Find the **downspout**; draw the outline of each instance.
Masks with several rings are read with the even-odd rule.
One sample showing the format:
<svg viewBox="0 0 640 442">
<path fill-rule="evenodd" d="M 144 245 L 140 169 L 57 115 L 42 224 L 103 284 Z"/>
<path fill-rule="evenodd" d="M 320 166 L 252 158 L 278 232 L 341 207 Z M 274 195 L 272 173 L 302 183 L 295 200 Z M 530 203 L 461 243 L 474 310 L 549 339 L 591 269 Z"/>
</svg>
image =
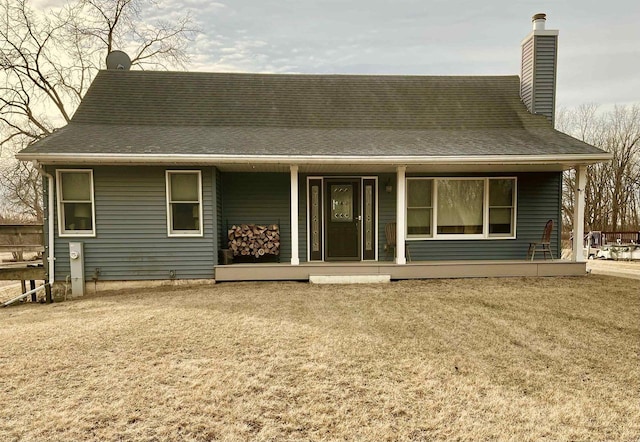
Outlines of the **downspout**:
<svg viewBox="0 0 640 442">
<path fill-rule="evenodd" d="M 43 169 L 36 159 L 32 163 L 34 167 L 39 173 L 42 176 L 47 178 L 48 182 L 47 188 L 48 192 L 47 217 L 48 225 L 48 251 L 47 255 L 49 280 L 48 283 L 50 287 L 54 284 L 55 266 L 54 241 L 54 177 Z"/>
</svg>

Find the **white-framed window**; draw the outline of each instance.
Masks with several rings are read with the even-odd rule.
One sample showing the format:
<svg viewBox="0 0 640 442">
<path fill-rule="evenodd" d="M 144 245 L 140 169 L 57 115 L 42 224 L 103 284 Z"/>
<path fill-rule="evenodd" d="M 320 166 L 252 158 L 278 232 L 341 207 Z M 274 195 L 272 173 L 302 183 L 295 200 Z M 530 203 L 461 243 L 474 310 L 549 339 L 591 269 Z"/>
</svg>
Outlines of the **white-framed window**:
<svg viewBox="0 0 640 442">
<path fill-rule="evenodd" d="M 449 177 L 445 178 L 417 177 L 407 177 L 406 211 L 406 234 L 408 239 L 514 239 L 516 230 L 516 177 Z"/>
<path fill-rule="evenodd" d="M 407 233 L 408 237 L 433 237 L 433 231 L 432 226 L 433 224 L 433 200 L 432 195 L 433 179 L 413 178 L 407 180 Z"/>
<path fill-rule="evenodd" d="M 57 179 L 58 215 L 59 236 L 77 237 L 95 236 L 95 212 L 93 178 L 93 170 L 89 169 L 59 169 L 56 171 Z"/>
<path fill-rule="evenodd" d="M 172 237 L 199 236 L 203 236 L 202 193 L 202 186 L 201 171 L 197 170 L 166 170 L 167 221 L 168 236 Z"/>
<path fill-rule="evenodd" d="M 494 179 L 489 179 L 488 212 L 488 235 L 491 237 L 502 237 L 511 238 L 515 237 L 516 184 L 515 179 L 509 178 L 496 178 Z"/>
</svg>

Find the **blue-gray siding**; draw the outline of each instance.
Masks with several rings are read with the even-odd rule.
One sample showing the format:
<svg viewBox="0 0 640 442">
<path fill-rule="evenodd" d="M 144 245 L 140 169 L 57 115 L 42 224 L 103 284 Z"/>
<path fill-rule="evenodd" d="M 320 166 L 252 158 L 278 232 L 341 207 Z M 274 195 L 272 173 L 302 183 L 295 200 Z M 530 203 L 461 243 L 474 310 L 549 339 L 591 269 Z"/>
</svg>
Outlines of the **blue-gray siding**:
<svg viewBox="0 0 640 442">
<path fill-rule="evenodd" d="M 536 39 L 536 58 L 535 91 L 535 112 L 546 116 L 553 122 L 555 103 L 556 75 L 557 41 L 557 36 L 538 36 Z"/>
<path fill-rule="evenodd" d="M 396 183 L 396 174 L 385 174 L 379 176 L 378 194 L 379 208 L 378 242 L 379 246 L 379 261 L 393 260 L 393 250 L 384 251 L 386 241 L 385 228 L 387 224 L 396 220 L 396 194 L 397 190 Z M 391 192 L 386 192 L 386 183 L 391 184 Z"/>
<path fill-rule="evenodd" d="M 291 260 L 290 199 L 290 175 L 286 173 L 228 173 L 222 172 L 221 177 L 222 205 L 222 222 L 223 228 L 222 237 L 226 236 L 226 229 L 234 224 L 280 224 L 280 260 L 284 262 Z"/>
<path fill-rule="evenodd" d="M 99 279 L 105 280 L 168 279 L 170 271 L 175 271 L 178 279 L 213 278 L 213 267 L 217 262 L 217 249 L 226 247 L 226 229 L 235 223 L 280 224 L 281 242 L 281 262 L 288 262 L 291 257 L 290 226 L 290 178 L 288 173 L 241 173 L 221 172 L 214 168 L 188 168 L 202 171 L 203 187 L 204 236 L 192 238 L 167 237 L 165 167 L 93 167 L 96 211 L 96 237 L 56 238 L 56 281 L 63 281 L 69 273 L 68 242 L 84 242 L 86 279 L 90 281 L 96 268 L 100 269 Z M 413 260 L 492 260 L 525 258 L 529 242 L 539 240 L 546 220 L 553 219 L 555 224 L 552 240 L 555 253 L 560 254 L 560 204 L 562 173 L 515 173 L 518 179 L 517 236 L 516 240 L 431 240 L 407 241 Z M 393 260 L 385 251 L 385 225 L 396 219 L 396 174 L 377 174 L 378 180 L 378 256 L 380 261 Z M 299 254 L 301 262 L 307 261 L 307 175 L 301 174 L 299 182 Z M 392 184 L 392 192 L 386 192 L 386 183 Z"/>
<path fill-rule="evenodd" d="M 220 250 L 227 247 L 226 235 L 223 232 L 223 209 L 222 186 L 222 176 L 220 172 L 216 167 L 213 171 L 214 175 L 216 203 L 215 205 L 216 217 L 216 221 L 215 226 L 216 226 L 214 243 L 217 245 L 216 250 Z M 216 264 L 220 262 L 218 254 L 216 254 L 215 259 Z"/>
<path fill-rule="evenodd" d="M 219 236 L 220 228 L 220 222 L 219 218 L 221 214 L 221 209 L 220 211 L 221 204 L 219 201 L 220 197 L 219 186 L 219 178 L 218 180 L 219 173 L 216 168 L 212 168 L 211 173 L 212 173 L 211 182 L 211 196 L 212 200 L 211 205 L 212 223 L 211 223 L 214 228 L 213 233 L 213 260 L 214 264 L 218 264 L 218 253 L 220 246 L 220 240 Z"/>
<path fill-rule="evenodd" d="M 553 123 L 555 107 L 555 100 L 557 60 L 557 35 L 534 35 L 522 45 L 521 84 L 521 97 L 530 112 L 545 115 Z"/>
<path fill-rule="evenodd" d="M 85 278 L 90 281 L 96 268 L 100 269 L 99 280 L 124 280 L 169 279 L 170 271 L 175 271 L 177 279 L 213 278 L 214 255 L 213 198 L 212 168 L 187 168 L 202 171 L 204 237 L 187 238 L 167 237 L 167 226 L 165 174 L 166 168 L 156 167 L 94 167 L 94 180 L 96 237 L 56 238 L 55 244 L 56 266 L 56 281 L 64 281 L 69 272 L 69 242 L 84 242 Z"/>
<path fill-rule="evenodd" d="M 533 114 L 533 94 L 534 80 L 533 76 L 534 70 L 534 41 L 533 37 L 522 43 L 521 68 L 520 96 L 527 109 Z"/>
</svg>

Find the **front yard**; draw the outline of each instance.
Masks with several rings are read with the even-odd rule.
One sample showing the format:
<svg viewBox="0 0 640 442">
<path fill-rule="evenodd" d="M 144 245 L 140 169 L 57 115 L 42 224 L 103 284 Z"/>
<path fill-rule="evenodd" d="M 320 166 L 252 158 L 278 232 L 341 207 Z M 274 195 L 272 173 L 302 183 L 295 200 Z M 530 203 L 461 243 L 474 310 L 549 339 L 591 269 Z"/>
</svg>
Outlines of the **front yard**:
<svg viewBox="0 0 640 442">
<path fill-rule="evenodd" d="M 101 295 L 50 305 L 22 305 L 0 310 L 0 440 L 515 440 L 639 440 L 640 431 L 640 281 L 594 275 L 578 278 L 531 278 L 407 281 L 383 285 L 317 286 L 301 283 L 231 283 L 193 288 L 162 288 Z"/>
</svg>

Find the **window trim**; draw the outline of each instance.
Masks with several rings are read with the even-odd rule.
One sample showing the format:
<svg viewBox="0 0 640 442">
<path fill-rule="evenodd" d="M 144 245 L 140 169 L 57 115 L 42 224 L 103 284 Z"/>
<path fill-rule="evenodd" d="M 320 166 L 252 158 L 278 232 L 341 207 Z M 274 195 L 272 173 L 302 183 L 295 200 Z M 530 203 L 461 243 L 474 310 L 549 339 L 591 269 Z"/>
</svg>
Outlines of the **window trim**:
<svg viewBox="0 0 640 442">
<path fill-rule="evenodd" d="M 96 237 L 96 225 L 95 206 L 94 183 L 93 169 L 56 169 L 56 190 L 58 202 L 57 209 L 58 233 L 59 237 Z M 65 230 L 64 225 L 64 204 L 62 190 L 63 184 L 62 173 L 89 173 L 90 177 L 90 188 L 92 223 L 92 230 Z"/>
<path fill-rule="evenodd" d="M 485 201 L 486 205 L 485 214 L 486 218 L 484 227 L 486 230 L 486 237 L 489 239 L 516 239 L 517 207 L 517 177 L 488 177 L 485 186 Z M 511 206 L 493 206 L 495 208 L 506 208 L 508 207 L 512 209 L 512 227 L 513 231 L 512 234 L 492 234 L 489 232 L 490 210 L 491 209 L 490 202 L 490 181 L 493 180 L 502 180 L 512 179 L 514 183 Z"/>
<path fill-rule="evenodd" d="M 435 183 L 435 178 L 429 177 L 406 177 L 405 194 L 405 240 L 418 238 L 421 239 L 432 239 L 435 233 L 436 226 L 433 223 L 435 209 L 434 204 L 437 204 L 437 200 L 434 192 L 436 184 Z M 409 205 L 409 187 L 408 180 L 421 181 L 431 181 L 432 185 L 431 190 L 431 201 L 429 206 L 412 206 L 411 209 L 427 209 L 431 211 L 431 223 L 430 228 L 431 232 L 429 235 L 411 234 L 408 233 L 408 226 L 409 216 L 408 212 L 410 208 Z"/>
<path fill-rule="evenodd" d="M 181 170 L 165 170 L 165 187 L 166 191 L 165 195 L 167 220 L 166 218 L 167 228 L 167 237 L 177 237 L 181 238 L 188 237 L 204 237 L 203 219 L 202 170 L 191 170 L 183 169 Z M 171 193 L 170 184 L 171 184 L 170 177 L 174 174 L 197 174 L 198 181 L 199 226 L 199 230 L 173 230 L 173 220 L 171 208 L 172 203 L 170 197 Z"/>
<path fill-rule="evenodd" d="M 518 201 L 517 196 L 517 176 L 463 176 L 459 177 L 453 176 L 442 177 L 438 176 L 412 176 L 404 178 L 407 183 L 410 180 L 432 180 L 431 228 L 432 232 L 430 236 L 408 234 L 408 216 L 405 217 L 405 241 L 461 240 L 512 240 L 517 238 L 517 205 Z M 482 209 L 483 229 L 482 234 L 438 234 L 437 230 L 438 228 L 437 220 L 438 210 L 438 181 L 443 181 L 446 180 L 455 180 L 457 181 L 468 180 L 484 181 L 483 207 Z M 490 180 L 513 180 L 514 185 L 512 205 L 513 211 L 512 217 L 513 229 L 513 235 L 495 234 L 489 234 L 489 186 Z M 405 216 L 408 212 L 408 190 L 405 194 Z M 407 190 L 409 185 L 405 183 Z"/>
</svg>

